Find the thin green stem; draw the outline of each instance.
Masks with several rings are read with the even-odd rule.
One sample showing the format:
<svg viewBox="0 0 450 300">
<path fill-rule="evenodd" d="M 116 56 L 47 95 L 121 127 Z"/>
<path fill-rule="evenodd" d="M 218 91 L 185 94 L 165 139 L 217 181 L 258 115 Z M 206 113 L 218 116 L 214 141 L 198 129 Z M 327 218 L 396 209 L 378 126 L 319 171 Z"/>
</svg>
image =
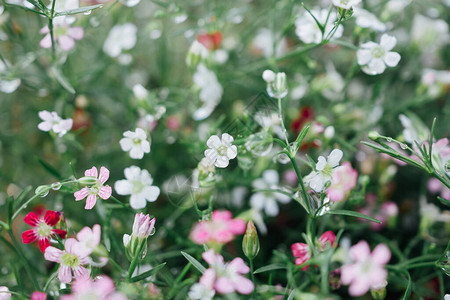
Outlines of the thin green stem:
<svg viewBox="0 0 450 300">
<path fill-rule="evenodd" d="M 139 247 L 139 249 L 135 254 L 129 268 L 128 273 L 128 280 L 130 280 L 134 271 L 135 270 L 138 263 L 140 254 L 142 250 L 147 242 L 147 239 L 144 239 L 141 243 Z"/>
<path fill-rule="evenodd" d="M 282 112 L 281 98 L 277 98 L 278 102 L 278 108 L 279 116 L 280 120 L 286 143 L 286 144 L 288 148 L 289 153 L 291 152 L 290 149 L 289 141 L 287 136 L 287 132 L 286 128 L 284 124 Z"/>
<path fill-rule="evenodd" d="M 27 207 L 29 203 L 33 201 L 35 199 L 41 196 L 37 195 L 36 193 L 34 196 L 29 199 L 23 204 L 21 206 L 13 215 L 10 222 L 12 225 L 12 223 L 15 219 L 20 213 L 21 211 Z"/>
<path fill-rule="evenodd" d="M 251 279 L 253 283 L 253 284 L 256 288 L 256 284 L 254 274 L 254 270 L 253 259 L 250 259 L 249 257 L 249 261 L 250 269 Z M 253 291 L 253 295 L 255 292 L 255 288 Z"/>
<path fill-rule="evenodd" d="M 289 157 L 291 161 L 297 176 L 299 181 L 304 199 L 305 202 L 307 207 L 307 211 L 310 216 L 312 215 L 312 211 L 311 206 L 309 202 L 308 198 L 304 184 L 303 180 L 294 157 L 293 157 L 289 155 Z"/>
</svg>

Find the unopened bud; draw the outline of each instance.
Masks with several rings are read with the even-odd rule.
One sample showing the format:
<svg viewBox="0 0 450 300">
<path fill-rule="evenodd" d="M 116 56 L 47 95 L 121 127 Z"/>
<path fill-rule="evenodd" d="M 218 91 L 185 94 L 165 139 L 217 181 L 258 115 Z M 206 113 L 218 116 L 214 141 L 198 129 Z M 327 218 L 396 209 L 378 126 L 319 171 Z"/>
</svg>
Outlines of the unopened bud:
<svg viewBox="0 0 450 300">
<path fill-rule="evenodd" d="M 275 73 L 273 71 L 269 70 L 265 70 L 262 75 L 263 80 L 268 83 L 270 83 L 274 81 L 275 79 Z"/>
<path fill-rule="evenodd" d="M 374 299 L 375 300 L 383 300 L 386 296 L 386 288 L 387 282 L 386 282 L 379 287 L 373 288 L 370 290 L 371 294 Z"/>
<path fill-rule="evenodd" d="M 348 9 L 340 8 L 338 10 L 339 14 L 342 19 L 341 21 L 343 21 L 347 20 L 352 17 L 353 13 L 353 8 Z"/>
<path fill-rule="evenodd" d="M 370 131 L 368 134 L 368 136 L 370 139 L 375 141 L 376 140 L 380 137 L 380 134 L 378 132 L 374 131 Z"/>
<path fill-rule="evenodd" d="M 186 58 L 186 62 L 187 66 L 192 68 L 195 69 L 198 64 L 209 56 L 209 52 L 207 48 L 199 42 L 198 41 L 194 41 L 191 46 L 187 54 Z"/>
<path fill-rule="evenodd" d="M 91 186 L 96 184 L 97 182 L 97 178 L 93 176 L 85 176 L 79 179 L 78 178 L 78 182 L 82 185 L 87 186 Z"/>
<path fill-rule="evenodd" d="M 252 221 L 249 221 L 247 225 L 246 232 L 245 232 L 242 244 L 243 251 L 247 258 L 251 260 L 255 258 L 258 254 L 260 249 L 260 244 L 257 232 L 255 227 Z"/>
</svg>

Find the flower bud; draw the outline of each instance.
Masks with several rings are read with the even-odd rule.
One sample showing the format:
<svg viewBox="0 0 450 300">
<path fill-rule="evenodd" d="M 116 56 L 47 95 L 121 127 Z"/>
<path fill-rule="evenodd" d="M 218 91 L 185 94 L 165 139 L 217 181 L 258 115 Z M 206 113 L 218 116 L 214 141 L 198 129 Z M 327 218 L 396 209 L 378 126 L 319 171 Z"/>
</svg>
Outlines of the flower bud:
<svg viewBox="0 0 450 300">
<path fill-rule="evenodd" d="M 149 215 L 145 215 L 142 213 L 138 214 L 136 214 L 135 217 L 132 232 L 132 237 L 140 239 L 140 240 L 148 238 L 149 236 L 154 234 L 155 230 L 154 226 L 155 224 L 155 218 L 151 219 Z"/>
<path fill-rule="evenodd" d="M 78 182 L 82 185 L 87 186 L 91 186 L 96 184 L 97 182 L 97 178 L 93 176 L 85 176 L 79 179 L 78 178 Z"/>
<path fill-rule="evenodd" d="M 268 83 L 270 83 L 274 81 L 275 79 L 275 73 L 273 71 L 269 70 L 265 70 L 262 75 L 263 80 Z"/>
<path fill-rule="evenodd" d="M 380 137 L 380 134 L 378 132 L 374 131 L 370 131 L 368 134 L 368 136 L 370 139 L 375 141 L 376 140 Z"/>
<path fill-rule="evenodd" d="M 267 91 L 270 97 L 277 98 L 283 98 L 287 95 L 288 91 L 287 87 L 286 74 L 283 72 L 279 73 L 276 73 L 272 81 L 268 82 L 267 83 Z"/>
<path fill-rule="evenodd" d="M 379 287 L 373 288 L 370 291 L 373 298 L 373 299 L 378 300 L 383 300 L 386 296 L 386 288 L 387 282 L 386 282 Z"/>
<path fill-rule="evenodd" d="M 193 68 L 191 69 L 195 69 L 198 64 L 209 56 L 209 52 L 207 48 L 199 42 L 198 41 L 194 41 L 191 46 L 187 54 L 186 59 L 186 64 L 187 66 Z"/>
<path fill-rule="evenodd" d="M 243 251 L 247 258 L 251 260 L 255 258 L 258 254 L 260 249 L 260 244 L 257 232 L 255 227 L 252 221 L 250 220 L 247 225 L 246 231 L 243 239 L 242 246 Z"/>
</svg>

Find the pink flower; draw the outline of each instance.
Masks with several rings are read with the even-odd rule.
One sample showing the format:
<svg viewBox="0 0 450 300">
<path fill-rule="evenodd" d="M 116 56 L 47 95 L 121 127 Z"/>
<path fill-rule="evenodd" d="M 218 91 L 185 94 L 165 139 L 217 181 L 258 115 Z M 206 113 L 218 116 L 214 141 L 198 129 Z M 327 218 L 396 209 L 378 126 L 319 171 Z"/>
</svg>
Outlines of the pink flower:
<svg viewBox="0 0 450 300">
<path fill-rule="evenodd" d="M 294 243 L 291 247 L 292 253 L 295 258 L 295 265 L 302 265 L 308 261 L 311 257 L 312 250 L 310 248 L 308 244 L 302 243 Z M 322 234 L 318 240 L 319 251 L 323 251 L 326 249 L 328 242 L 331 247 L 334 247 L 336 236 L 332 231 L 327 231 Z M 307 264 L 301 269 L 304 270 L 308 269 L 309 265 L 310 264 Z"/>
<path fill-rule="evenodd" d="M 45 214 L 44 219 L 39 218 L 37 214 L 33 212 L 28 213 L 25 217 L 24 220 L 25 223 L 33 227 L 33 229 L 27 230 L 22 233 L 22 240 L 24 244 L 28 244 L 34 242 L 38 240 L 40 249 L 43 254 L 48 246 L 49 248 L 50 244 L 49 238 L 53 235 L 57 235 L 63 239 L 65 238 L 67 233 L 65 230 L 57 229 L 52 228 L 60 221 L 60 216 L 58 212 L 48 210 Z"/>
<path fill-rule="evenodd" d="M 363 222 L 369 222 L 371 229 L 375 231 L 379 231 L 388 225 L 387 221 L 392 220 L 398 215 L 398 208 L 397 204 L 391 201 L 387 201 L 381 204 L 377 203 L 377 199 L 374 194 L 368 193 L 366 197 L 367 206 L 358 210 L 360 213 L 371 216 L 383 223 L 370 222 L 364 219 L 358 218 L 358 221 Z"/>
<path fill-rule="evenodd" d="M 341 280 L 344 285 L 350 285 L 349 290 L 349 294 L 354 297 L 363 295 L 372 288 L 376 289 L 386 285 L 387 272 L 384 266 L 389 262 L 391 255 L 389 248 L 384 244 L 378 244 L 371 254 L 369 246 L 366 241 L 361 241 L 350 248 L 350 257 L 354 261 L 341 267 Z"/>
<path fill-rule="evenodd" d="M 232 215 L 230 211 L 225 210 L 221 211 L 216 210 L 212 214 L 211 221 L 202 221 L 196 224 L 192 230 L 190 236 L 193 241 L 198 244 L 202 244 L 214 242 L 217 243 L 226 243 L 233 240 L 234 236 L 239 234 L 243 234 L 246 228 L 246 224 L 244 220 L 240 219 L 232 219 Z"/>
<path fill-rule="evenodd" d="M 232 293 L 235 291 L 242 294 L 249 294 L 255 289 L 252 281 L 241 275 L 250 272 L 249 268 L 240 257 L 236 258 L 228 263 L 224 263 L 223 257 L 219 254 L 215 254 L 214 250 L 210 249 L 202 254 L 203 259 L 209 264 L 209 268 L 205 271 L 200 279 L 200 284 L 215 290 L 219 293 L 224 294 Z"/>
<path fill-rule="evenodd" d="M 97 224 L 95 225 L 94 225 L 92 229 L 88 227 L 84 227 L 83 229 L 79 231 L 77 235 L 77 239 L 80 244 L 83 248 L 88 249 L 89 253 L 89 254 L 93 252 L 96 247 L 100 244 L 101 236 L 101 226 Z"/>
<path fill-rule="evenodd" d="M 66 283 L 70 283 L 72 280 L 72 270 L 75 278 L 85 278 L 89 277 L 90 270 L 82 266 L 89 263 L 88 257 L 89 253 L 89 249 L 85 248 L 81 243 L 79 243 L 76 239 L 70 238 L 65 241 L 65 250 L 61 250 L 51 246 L 46 249 L 44 255 L 45 259 L 49 261 L 60 263 L 60 266 L 58 272 L 58 277 L 61 282 Z"/>
<path fill-rule="evenodd" d="M 428 189 L 431 193 L 435 194 L 439 193 L 441 197 L 449 201 L 450 201 L 450 189 L 447 188 L 442 182 L 435 178 L 430 178 L 427 184 Z"/>
<path fill-rule="evenodd" d="M 31 299 L 29 300 L 46 300 L 47 298 L 47 296 L 45 292 L 34 291 L 31 295 Z"/>
<path fill-rule="evenodd" d="M 114 281 L 107 276 L 101 275 L 94 281 L 89 278 L 77 278 L 72 285 L 72 295 L 64 295 L 60 297 L 60 300 L 69 300 L 86 299 L 109 300 L 125 300 L 128 298 L 121 293 L 115 292 Z"/>
<path fill-rule="evenodd" d="M 0 300 L 6 300 L 11 298 L 11 294 L 9 292 L 8 294 L 9 290 L 8 287 L 4 286 L 0 286 Z"/>
<path fill-rule="evenodd" d="M 75 45 L 75 40 L 80 40 L 84 37 L 84 32 L 82 27 L 69 27 L 69 25 L 61 23 L 60 25 L 59 23 L 54 25 L 54 41 L 59 43 L 62 50 L 67 51 L 71 50 Z M 50 48 L 52 43 L 51 40 L 50 30 L 49 30 L 48 26 L 44 26 L 40 31 L 41 34 L 45 34 L 44 38 L 40 42 L 40 46 L 44 48 Z"/>
<path fill-rule="evenodd" d="M 139 239 L 145 239 L 154 234 L 155 229 L 154 228 L 156 220 L 155 218 L 151 218 L 149 214 L 145 215 L 142 213 L 138 214 L 136 214 L 135 217 L 133 225 L 132 232 L 133 237 L 135 237 Z"/>
<path fill-rule="evenodd" d="M 108 180 L 110 172 L 107 168 L 101 167 L 99 176 L 95 183 L 91 186 L 87 186 L 78 191 L 74 193 L 75 199 L 77 201 L 81 200 L 87 197 L 85 209 L 91 209 L 95 206 L 97 199 L 97 194 L 101 198 L 105 200 L 111 196 L 112 192 L 112 188 L 108 185 L 104 186 L 104 183 Z M 85 176 L 88 176 L 97 178 L 98 172 L 96 167 L 92 167 L 92 168 L 85 171 Z"/>
<path fill-rule="evenodd" d="M 348 162 L 344 162 L 341 166 L 335 168 L 331 182 L 330 186 L 327 190 L 327 195 L 330 201 L 343 201 L 347 193 L 353 189 L 356 185 L 358 174 L 356 170 L 352 168 L 351 164 Z"/>
</svg>

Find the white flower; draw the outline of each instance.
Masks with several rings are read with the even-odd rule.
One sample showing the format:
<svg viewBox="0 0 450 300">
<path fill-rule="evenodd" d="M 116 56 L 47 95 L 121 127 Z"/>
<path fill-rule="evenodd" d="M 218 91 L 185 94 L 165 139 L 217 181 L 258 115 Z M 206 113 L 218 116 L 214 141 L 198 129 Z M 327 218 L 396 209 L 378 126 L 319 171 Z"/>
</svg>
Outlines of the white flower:
<svg viewBox="0 0 450 300">
<path fill-rule="evenodd" d="M 112 28 L 107 37 L 104 43 L 103 48 L 104 52 L 111 57 L 117 57 L 121 54 L 123 50 L 130 50 L 135 46 L 137 38 L 136 33 L 137 35 L 137 28 L 134 24 L 126 23 L 122 25 L 117 25 Z"/>
<path fill-rule="evenodd" d="M 312 43 L 317 44 L 322 42 L 322 38 L 326 38 L 333 28 L 334 24 L 337 19 L 336 13 L 334 12 L 329 13 L 329 9 L 324 9 L 320 10 L 316 8 L 311 10 L 312 15 L 313 14 L 320 24 L 324 25 L 327 20 L 323 37 L 320 29 L 313 17 L 309 13 L 305 11 L 302 15 L 299 16 L 295 22 L 296 30 L 296 34 L 299 38 L 299 39 L 305 43 Z M 339 25 L 334 34 L 333 38 L 338 38 L 342 36 L 343 32 L 343 26 Z"/>
<path fill-rule="evenodd" d="M 265 191 L 263 192 L 257 192 L 250 197 L 250 203 L 252 208 L 261 211 L 263 209 L 268 216 L 277 216 L 279 212 L 277 201 L 283 204 L 290 202 L 290 197 L 284 194 L 276 192 Z M 254 189 L 275 190 L 280 190 L 279 181 L 279 173 L 275 170 L 267 170 L 263 173 L 262 177 L 253 181 L 252 185 Z"/>
<path fill-rule="evenodd" d="M 4 63 L 2 59 L 1 58 L 0 61 L 0 91 L 4 93 L 13 93 L 19 86 L 21 82 L 21 80 L 17 78 L 11 77 L 11 75 L 7 72 L 10 66 L 9 62 L 5 60 Z"/>
<path fill-rule="evenodd" d="M 374 42 L 369 42 L 362 44 L 360 48 L 357 52 L 357 56 L 358 64 L 362 66 L 362 70 L 369 75 L 375 75 L 383 73 L 386 67 L 386 66 L 393 67 L 397 66 L 398 62 L 399 62 L 401 57 L 398 53 L 391 51 L 396 44 L 396 38 L 386 34 L 381 35 L 380 45 Z"/>
<path fill-rule="evenodd" d="M 281 121 L 277 112 L 268 112 L 260 111 L 255 114 L 254 118 L 257 123 L 262 127 L 267 130 L 272 130 L 279 138 L 283 139 L 284 135 L 283 130 L 281 126 Z"/>
<path fill-rule="evenodd" d="M 134 209 L 140 209 L 145 208 L 147 202 L 154 202 L 158 197 L 160 193 L 160 189 L 156 186 L 152 185 L 153 181 L 152 177 L 147 170 L 142 170 L 136 166 L 132 166 L 125 169 L 124 172 L 126 179 L 115 182 L 114 188 L 119 195 L 130 195 L 130 206 Z"/>
<path fill-rule="evenodd" d="M 79 8 L 79 0 L 55 0 L 55 6 L 54 8 L 55 12 L 59 12 L 64 11 L 71 10 Z M 53 24 L 57 26 L 74 24 L 73 23 L 77 20 L 75 16 L 67 15 L 68 16 L 63 16 L 55 17 L 53 20 Z M 51 4 L 50 3 L 49 8 L 50 9 L 51 8 Z"/>
<path fill-rule="evenodd" d="M 61 137 L 65 135 L 72 127 L 73 123 L 73 119 L 63 119 L 55 112 L 49 112 L 45 110 L 39 112 L 39 117 L 44 121 L 37 125 L 39 129 L 46 132 L 51 131 L 58 134 Z"/>
<path fill-rule="evenodd" d="M 433 52 L 445 46 L 450 42 L 449 27 L 448 23 L 441 19 L 431 19 L 421 15 L 415 15 L 413 21 L 411 32 L 411 38 L 414 43 L 422 50 L 427 53 Z"/>
<path fill-rule="evenodd" d="M 364 9 L 359 7 L 353 7 L 354 11 L 354 15 L 356 19 L 355 24 L 362 28 L 369 28 L 376 31 L 383 32 L 386 30 L 386 25 L 379 20 L 375 15 Z"/>
<path fill-rule="evenodd" d="M 210 149 L 205 150 L 204 154 L 207 159 L 218 168 L 224 168 L 228 166 L 230 159 L 234 159 L 237 155 L 237 147 L 231 144 L 234 140 L 232 136 L 226 133 L 222 134 L 221 140 L 217 135 L 211 136 L 207 141 L 207 145 Z"/>
<path fill-rule="evenodd" d="M 261 28 L 258 32 L 254 39 L 253 38 L 252 45 L 253 49 L 257 52 L 262 54 L 265 58 L 269 58 L 273 56 L 274 48 L 274 36 L 271 30 L 265 28 Z M 277 58 L 282 56 L 287 53 L 287 49 L 288 45 L 286 39 L 283 37 L 276 46 L 275 51 L 275 57 Z"/>
<path fill-rule="evenodd" d="M 199 283 L 195 283 L 191 288 L 188 294 L 188 298 L 194 300 L 210 300 L 214 298 L 215 292 L 214 290 L 207 286 Z"/>
<path fill-rule="evenodd" d="M 223 93 L 223 89 L 218 81 L 216 76 L 214 72 L 206 68 L 204 64 L 199 64 L 193 77 L 194 83 L 200 88 L 200 92 L 199 96 L 200 100 L 203 104 L 200 108 L 195 111 L 193 117 L 196 120 L 203 120 L 209 116 L 220 101 Z"/>
<path fill-rule="evenodd" d="M 318 192 L 322 192 L 326 183 L 332 179 L 333 169 L 339 165 L 339 163 L 343 156 L 343 152 L 338 149 L 334 149 L 326 159 L 322 156 L 318 157 L 318 162 L 316 165 L 316 171 L 314 171 L 304 178 L 305 183 L 307 183 L 314 191 Z"/>
<path fill-rule="evenodd" d="M 336 6 L 347 10 L 357 5 L 362 1 L 360 0 L 332 0 L 332 3 Z"/>
<path fill-rule="evenodd" d="M 123 133 L 124 138 L 120 139 L 120 145 L 123 151 L 130 152 L 130 157 L 134 159 L 142 159 L 143 155 L 150 152 L 150 144 L 147 138 L 146 134 L 144 130 L 140 128 L 136 128 L 136 132 L 128 131 Z"/>
</svg>

